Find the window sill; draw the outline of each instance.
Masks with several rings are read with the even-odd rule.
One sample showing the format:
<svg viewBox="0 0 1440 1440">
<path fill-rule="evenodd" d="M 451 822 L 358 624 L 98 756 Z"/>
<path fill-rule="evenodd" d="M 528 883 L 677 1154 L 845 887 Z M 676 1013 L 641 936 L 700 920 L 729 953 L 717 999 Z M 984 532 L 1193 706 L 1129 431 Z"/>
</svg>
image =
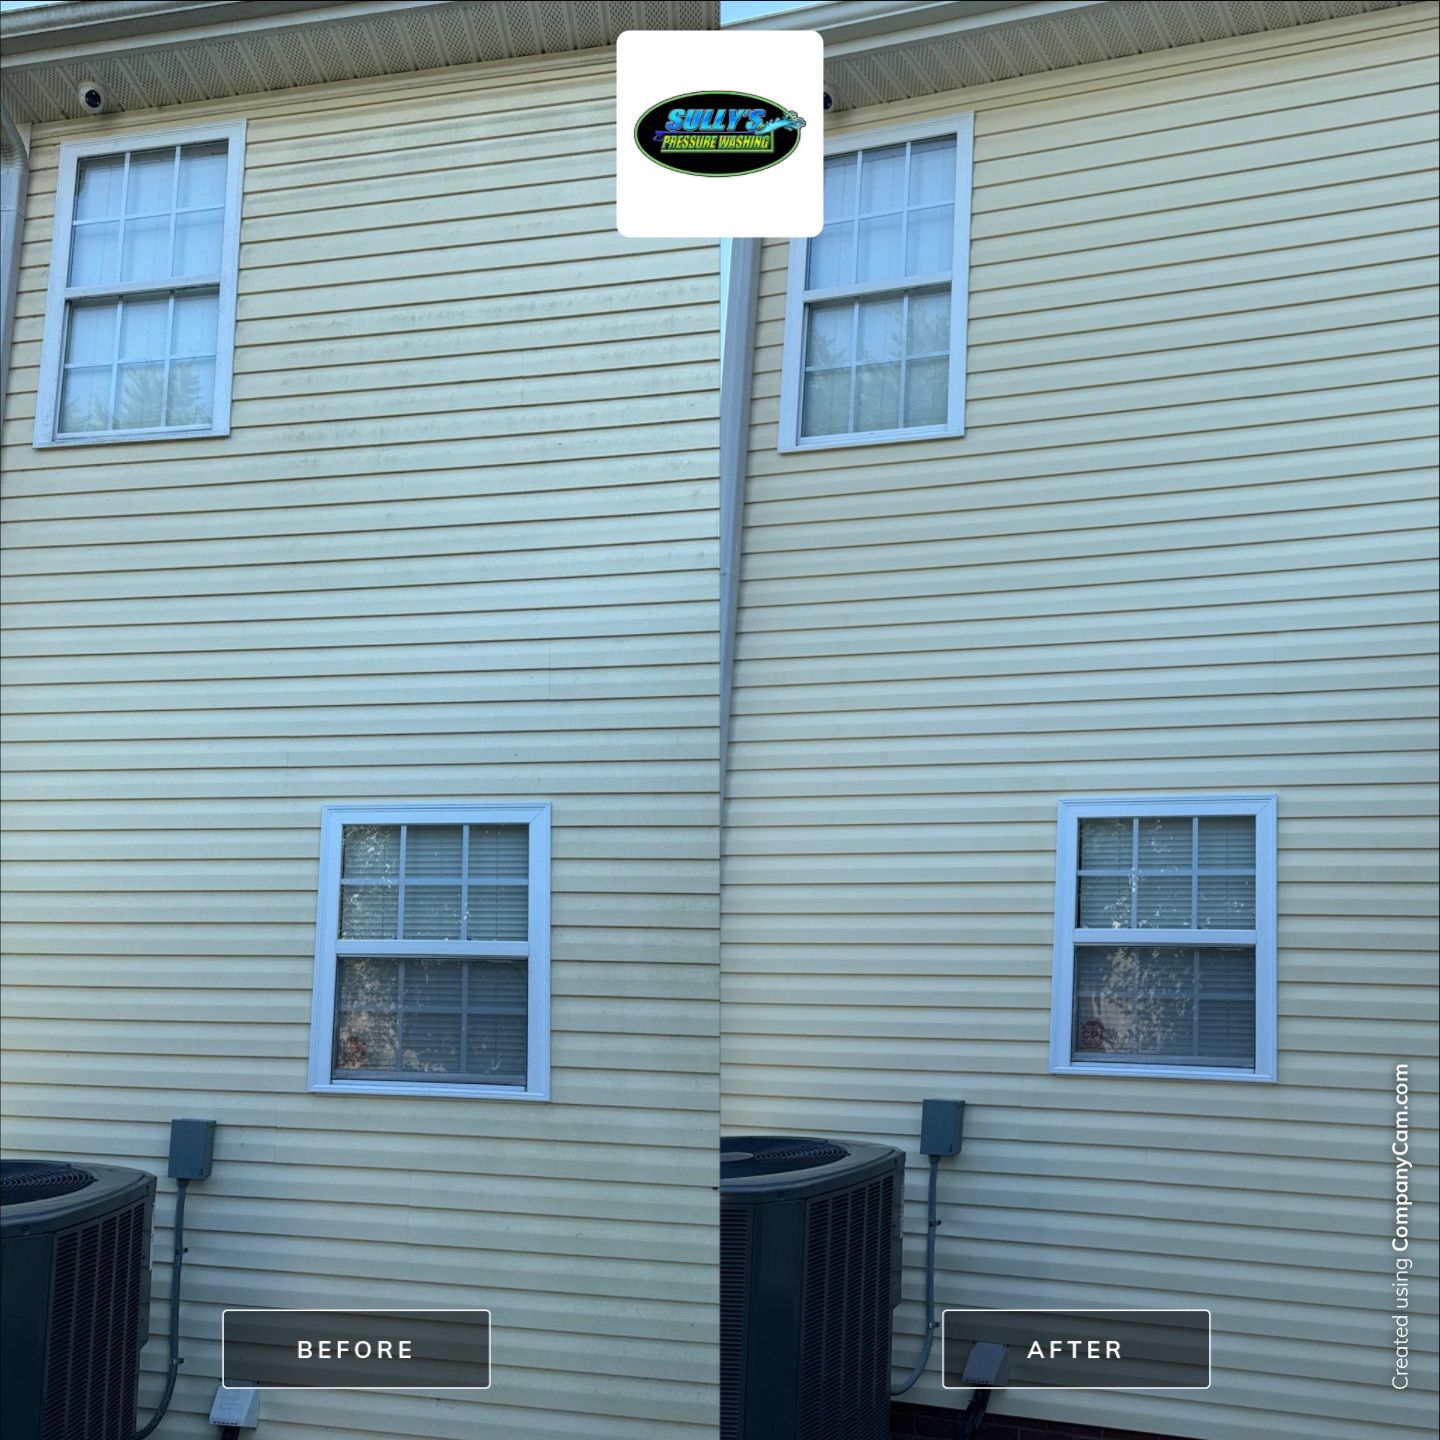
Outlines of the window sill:
<svg viewBox="0 0 1440 1440">
<path fill-rule="evenodd" d="M 344 1094 L 482 1100 L 530 1101 L 548 1102 L 550 1098 L 548 1090 L 428 1083 L 345 1081 L 310 1083 L 307 1090 L 313 1094 Z"/>
<path fill-rule="evenodd" d="M 1147 1079 L 1173 1079 L 1244 1082 L 1251 1083 L 1276 1083 L 1276 1074 L 1258 1071 L 1188 1066 L 1105 1063 L 1083 1064 L 1050 1064 L 1050 1074 L 1069 1076 L 1103 1075 Z"/>
<path fill-rule="evenodd" d="M 810 451 L 869 446 L 952 438 L 964 438 L 964 427 L 952 428 L 945 426 L 875 432 L 851 435 L 814 437 L 791 443 L 782 442 L 777 447 L 778 452 L 784 454 L 806 453 Z"/>
<path fill-rule="evenodd" d="M 68 436 L 46 439 L 36 438 L 33 442 L 34 449 L 64 448 L 144 442 L 185 440 L 229 437 L 231 427 L 227 424 L 222 427 L 211 427 L 200 429 L 162 429 Z"/>
</svg>

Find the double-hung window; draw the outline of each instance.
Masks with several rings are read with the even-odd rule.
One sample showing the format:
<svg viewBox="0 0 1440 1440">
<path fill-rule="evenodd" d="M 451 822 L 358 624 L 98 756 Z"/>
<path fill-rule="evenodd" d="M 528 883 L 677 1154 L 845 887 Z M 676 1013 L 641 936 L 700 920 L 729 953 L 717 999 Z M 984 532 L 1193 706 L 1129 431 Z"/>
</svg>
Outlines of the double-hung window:
<svg viewBox="0 0 1440 1440">
<path fill-rule="evenodd" d="M 1165 1075 L 1192 1078 L 1271 1080 L 1276 1079 L 1276 809 L 1273 795 L 1068 799 L 1060 801 L 1051 1051 L 1051 1070 L 1061 1073 Z"/>
<path fill-rule="evenodd" d="M 196 129 L 65 143 L 61 150 L 35 430 L 36 445 L 228 434 L 243 165 L 244 121 Z"/>
<path fill-rule="evenodd" d="M 323 817 L 309 1088 L 316 1091 L 548 1099 L 550 811 L 548 805 L 441 806 L 328 807 Z"/>
<path fill-rule="evenodd" d="M 790 450 L 962 434 L 964 429 L 965 352 L 971 173 L 972 116 L 964 114 L 944 121 L 829 142 L 824 167 L 824 227 L 817 237 L 791 241 L 783 362 L 780 449 Z"/>
</svg>

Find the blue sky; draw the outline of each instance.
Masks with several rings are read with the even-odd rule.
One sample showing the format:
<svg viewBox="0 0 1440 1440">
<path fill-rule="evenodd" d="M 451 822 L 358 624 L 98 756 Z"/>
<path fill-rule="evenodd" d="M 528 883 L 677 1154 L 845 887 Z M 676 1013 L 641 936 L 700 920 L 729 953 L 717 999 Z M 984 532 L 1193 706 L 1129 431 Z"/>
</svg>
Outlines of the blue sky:
<svg viewBox="0 0 1440 1440">
<path fill-rule="evenodd" d="M 803 7 L 816 2 L 816 0 L 721 0 L 720 6 L 721 20 L 723 24 L 783 10 Z"/>
</svg>

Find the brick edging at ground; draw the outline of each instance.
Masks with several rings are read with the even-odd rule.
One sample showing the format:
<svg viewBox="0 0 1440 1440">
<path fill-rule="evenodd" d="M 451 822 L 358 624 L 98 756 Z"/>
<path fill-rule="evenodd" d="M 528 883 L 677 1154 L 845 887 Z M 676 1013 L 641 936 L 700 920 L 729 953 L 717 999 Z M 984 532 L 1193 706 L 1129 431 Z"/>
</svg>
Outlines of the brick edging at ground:
<svg viewBox="0 0 1440 1440">
<path fill-rule="evenodd" d="M 1071 1423 L 1063 1421 L 992 1415 L 987 1417 L 975 1440 L 1184 1440 L 1184 1437 L 1161 1436 L 1153 1432 Z M 891 1412 L 891 1440 L 953 1440 L 962 1411 L 894 1401 Z"/>
</svg>

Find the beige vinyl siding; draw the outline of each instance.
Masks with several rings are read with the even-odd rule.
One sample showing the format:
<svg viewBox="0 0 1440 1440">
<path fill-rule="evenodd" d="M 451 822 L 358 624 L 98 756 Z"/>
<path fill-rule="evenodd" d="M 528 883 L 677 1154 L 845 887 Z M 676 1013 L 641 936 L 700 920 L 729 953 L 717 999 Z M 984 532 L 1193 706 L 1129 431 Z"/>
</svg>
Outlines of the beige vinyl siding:
<svg viewBox="0 0 1440 1440">
<path fill-rule="evenodd" d="M 851 1135 L 909 1150 L 905 1301 L 898 1313 L 897 1376 L 919 1350 L 925 1225 L 918 1101 L 933 1094 L 969 1101 L 964 1151 L 941 1168 L 938 1301 L 957 1306 L 1207 1306 L 1215 1312 L 1214 1386 L 1207 1394 L 1009 1394 L 994 1409 L 1215 1440 L 1431 1434 L 1436 1326 L 1428 1289 L 1412 1332 L 1420 1378 L 1406 1395 L 1391 1391 L 1394 1062 L 1409 1061 L 1417 1122 L 1434 1114 L 1435 5 L 1426 4 L 846 113 L 831 123 L 846 130 L 976 111 L 967 429 L 964 439 L 776 453 L 786 244 L 763 250 L 723 865 L 723 1118 L 727 1129 Z M 1048 1074 L 1056 803 L 1058 796 L 1243 791 L 1279 793 L 1280 1084 L 1269 1086 Z M 1417 1273 L 1435 1267 L 1433 1208 L 1417 1224 Z M 952 1406 L 932 1366 L 909 1400 Z"/>
<path fill-rule="evenodd" d="M 248 118 L 233 418 L 229 439 L 35 451 L 30 440 L 59 141 L 95 124 L 37 126 L 4 451 L 7 596 L 6 1143 L 10 1154 L 75 1156 L 162 1169 L 171 1116 L 219 1119 L 216 1171 L 190 1197 L 179 1411 L 163 1433 L 208 1437 L 221 1306 L 491 1306 L 495 1317 L 495 1387 L 479 1397 L 266 1395 L 263 1428 L 283 1440 L 572 1436 L 579 1440 L 704 1440 L 716 1417 L 714 1140 L 716 1131 L 716 436 L 718 257 L 714 244 L 626 242 L 613 231 L 613 52 L 597 51 L 157 112 L 152 121 Z M 305 1089 L 320 811 L 324 803 L 553 801 L 553 1102 L 310 1095 Z M 159 1262 L 143 1402 L 158 1393 L 169 1267 Z M 167 1255 L 171 1187 L 162 1180 L 155 1257 Z M 152 116 L 113 116 L 116 137 Z"/>
</svg>

